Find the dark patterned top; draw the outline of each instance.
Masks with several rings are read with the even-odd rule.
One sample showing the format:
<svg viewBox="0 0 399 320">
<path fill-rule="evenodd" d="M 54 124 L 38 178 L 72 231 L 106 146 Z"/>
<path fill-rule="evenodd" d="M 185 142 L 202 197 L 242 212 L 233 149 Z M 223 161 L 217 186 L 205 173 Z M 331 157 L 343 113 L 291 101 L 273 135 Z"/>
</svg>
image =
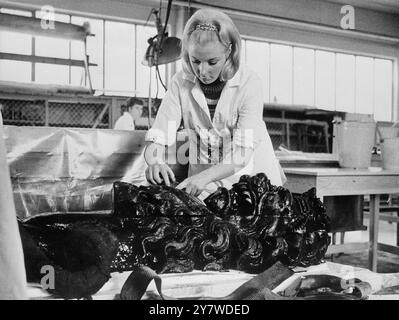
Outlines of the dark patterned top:
<svg viewBox="0 0 399 320">
<path fill-rule="evenodd" d="M 208 106 L 211 118 L 212 119 L 213 119 L 216 107 L 220 97 L 222 91 L 226 83 L 226 82 L 222 81 L 218 78 L 217 80 L 210 84 L 204 84 L 200 81 L 200 86 L 205 96 Z"/>
</svg>

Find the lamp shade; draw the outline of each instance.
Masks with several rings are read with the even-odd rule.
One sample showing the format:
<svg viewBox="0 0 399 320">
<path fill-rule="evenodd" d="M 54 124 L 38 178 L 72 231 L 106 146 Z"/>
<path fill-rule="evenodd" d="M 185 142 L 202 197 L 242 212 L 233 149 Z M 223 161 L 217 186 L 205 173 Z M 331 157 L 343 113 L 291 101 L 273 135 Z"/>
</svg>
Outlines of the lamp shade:
<svg viewBox="0 0 399 320">
<path fill-rule="evenodd" d="M 157 37 L 148 39 L 149 45 L 146 51 L 145 56 L 142 62 L 143 65 L 151 67 L 157 65 L 161 65 L 176 61 L 181 58 L 181 40 L 176 37 L 164 37 L 161 44 L 159 44 L 160 41 L 158 35 Z"/>
</svg>

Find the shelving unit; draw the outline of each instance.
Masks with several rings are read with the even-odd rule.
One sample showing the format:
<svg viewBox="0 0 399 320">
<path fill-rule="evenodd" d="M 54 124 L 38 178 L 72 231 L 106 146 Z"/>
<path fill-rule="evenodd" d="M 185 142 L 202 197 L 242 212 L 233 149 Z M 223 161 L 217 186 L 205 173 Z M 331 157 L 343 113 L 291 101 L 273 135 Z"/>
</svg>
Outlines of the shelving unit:
<svg viewBox="0 0 399 320">
<path fill-rule="evenodd" d="M 28 126 L 45 126 L 68 127 L 95 128 L 108 128 L 112 127 L 111 118 L 111 111 L 112 99 L 99 97 L 70 97 L 66 96 L 62 97 L 31 96 L 15 95 L 6 95 L 0 94 L 0 103 L 2 107 L 3 121 L 5 125 Z"/>
<path fill-rule="evenodd" d="M 331 149 L 331 136 L 329 132 L 330 126 L 327 121 L 292 119 L 288 118 L 264 117 L 263 119 L 265 122 L 275 150 L 281 145 L 285 146 L 288 150 L 294 150 L 306 152 L 315 152 L 330 153 Z"/>
</svg>

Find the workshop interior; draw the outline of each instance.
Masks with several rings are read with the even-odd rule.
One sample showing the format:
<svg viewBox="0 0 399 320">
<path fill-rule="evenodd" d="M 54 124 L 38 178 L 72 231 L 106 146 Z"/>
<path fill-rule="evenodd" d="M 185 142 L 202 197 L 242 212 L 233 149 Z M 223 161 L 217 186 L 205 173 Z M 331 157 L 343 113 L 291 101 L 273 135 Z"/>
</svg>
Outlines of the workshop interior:
<svg viewBox="0 0 399 320">
<path fill-rule="evenodd" d="M 173 300 L 178 299 L 227 300 L 399 300 L 399 0 L 80 0 L 0 0 L 0 300 Z M 204 139 L 193 127 L 214 128 L 205 134 L 210 141 L 244 122 L 249 117 L 267 129 L 253 139 L 269 145 L 268 153 L 254 158 L 266 170 L 238 171 L 232 184 L 216 181 L 217 187 L 202 197 L 188 191 L 194 178 L 192 162 L 202 156 L 201 144 L 192 149 L 192 135 Z M 232 59 L 231 50 L 239 59 L 236 76 L 218 80 L 223 84 L 217 97 L 207 94 L 209 87 L 196 73 L 206 62 L 209 69 L 217 68 L 219 59 Z M 176 113 L 181 117 L 167 136 L 163 162 L 150 164 L 147 150 L 157 142 L 148 138 Z M 202 10 L 214 10 L 230 17 L 240 36 L 238 45 L 222 27 L 224 20 L 199 24 L 189 31 L 190 18 Z M 195 46 L 188 37 L 204 33 L 220 45 L 226 33 L 231 39 L 226 55 L 205 62 L 197 57 L 217 48 Z M 215 162 L 206 162 L 208 174 L 220 175 L 221 155 Z M 281 184 L 266 171 L 273 164 L 280 168 Z M 238 137 L 231 131 L 218 150 L 230 142 L 236 150 Z M 165 166 L 173 173 L 173 184 L 161 172 Z M 254 100 L 260 108 L 248 116 Z M 162 183 L 152 183 L 154 172 L 159 175 Z M 219 130 L 224 118 L 228 119 L 223 130 Z"/>
</svg>

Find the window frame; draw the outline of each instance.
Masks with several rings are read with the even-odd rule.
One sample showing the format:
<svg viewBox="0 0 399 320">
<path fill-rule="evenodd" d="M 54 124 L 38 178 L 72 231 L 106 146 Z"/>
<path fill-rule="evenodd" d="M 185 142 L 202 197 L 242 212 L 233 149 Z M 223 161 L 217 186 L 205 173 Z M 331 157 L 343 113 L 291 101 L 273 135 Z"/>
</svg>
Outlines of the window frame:
<svg viewBox="0 0 399 320">
<path fill-rule="evenodd" d="M 278 40 L 267 38 L 263 38 L 246 35 L 241 35 L 243 43 L 250 41 L 263 42 L 268 44 L 269 48 L 274 44 L 290 46 L 293 53 L 295 48 L 314 50 L 314 71 L 316 74 L 316 51 L 329 52 L 334 54 L 335 61 L 334 70 L 336 78 L 336 61 L 337 54 L 353 55 L 355 59 L 355 76 L 356 74 L 356 61 L 358 57 L 373 58 L 373 69 L 375 69 L 375 59 L 389 60 L 392 64 L 392 77 L 391 102 L 390 111 L 391 119 L 385 121 L 395 121 L 399 114 L 399 110 L 395 110 L 395 92 L 399 91 L 399 75 L 397 71 L 399 67 L 398 57 L 388 55 L 370 54 L 353 50 L 345 50 L 325 47 L 321 46 Z M 269 65 L 269 88 L 265 88 L 265 90 L 269 90 L 269 101 L 265 101 L 265 105 L 279 105 L 270 100 L 271 99 L 270 90 L 272 80 L 270 71 L 271 67 Z M 316 105 L 316 100 L 314 97 L 314 105 L 306 105 L 318 109 L 325 110 Z M 292 81 L 294 81 L 294 73 L 295 67 L 293 64 L 292 69 Z M 291 101 L 294 101 L 294 89 L 291 92 Z M 298 106 L 303 107 L 304 105 L 302 105 L 291 103 L 290 106 Z M 336 97 L 334 98 L 334 109 L 336 112 Z M 373 101 L 373 115 L 375 112 L 375 106 Z M 355 81 L 355 90 L 354 94 L 356 97 L 356 78 Z M 316 87 L 314 84 L 314 95 L 316 95 Z M 248 56 L 246 45 L 244 51 Z M 334 97 L 336 94 L 336 85 L 334 90 Z M 359 112 L 356 109 L 356 99 L 355 102 L 355 112 Z M 271 52 L 269 52 L 269 61 L 271 58 Z M 317 80 L 314 76 L 314 82 Z M 374 86 L 373 90 L 375 90 Z"/>
<path fill-rule="evenodd" d="M 57 10 L 57 14 L 67 15 L 70 22 L 70 24 L 74 16 L 75 17 L 97 20 L 101 21 L 102 27 L 102 59 L 101 63 L 102 83 L 102 88 L 93 88 L 97 94 L 108 96 L 136 96 L 138 92 L 137 87 L 137 64 L 141 63 L 137 58 L 138 45 L 137 40 L 137 26 L 152 27 L 156 33 L 155 23 L 149 20 L 145 21 L 136 19 L 130 19 L 114 17 L 88 13 L 74 12 L 67 10 Z M 105 53 L 106 49 L 105 38 L 105 26 L 107 21 L 129 24 L 133 26 L 134 30 L 134 52 L 132 52 L 132 58 L 134 61 L 134 90 L 123 91 L 117 90 L 111 90 L 105 86 L 106 82 L 105 75 L 105 59 L 106 61 Z M 160 98 L 160 93 L 162 97 L 165 92 L 159 80 L 155 81 L 157 78 L 155 68 L 151 68 L 152 82 L 151 98 Z M 3 9 L 30 12 L 32 17 L 36 17 L 39 8 L 24 8 L 1 5 L 0 9 Z M 172 69 L 168 64 L 163 66 L 165 72 L 160 71 L 164 83 L 166 87 L 168 86 L 169 78 Z M 30 78 L 32 83 L 36 83 L 36 68 L 34 62 L 30 62 L 31 66 L 31 73 Z M 36 36 L 32 35 L 31 47 L 32 46 L 31 56 L 36 56 Z M 67 85 L 71 85 L 72 77 L 72 66 L 65 65 L 68 70 L 68 81 Z M 68 54 L 69 60 L 74 60 L 70 57 L 72 56 L 71 47 L 72 45 L 71 40 L 64 40 L 68 42 L 69 51 Z M 168 24 L 167 29 L 170 34 L 171 26 L 172 25 Z M 156 95 L 157 82 L 159 91 Z M 148 97 L 148 92 L 145 92 L 145 97 Z M 22 62 L 24 60 L 14 60 Z M 87 80 L 87 75 L 85 78 L 85 83 Z"/>
</svg>

